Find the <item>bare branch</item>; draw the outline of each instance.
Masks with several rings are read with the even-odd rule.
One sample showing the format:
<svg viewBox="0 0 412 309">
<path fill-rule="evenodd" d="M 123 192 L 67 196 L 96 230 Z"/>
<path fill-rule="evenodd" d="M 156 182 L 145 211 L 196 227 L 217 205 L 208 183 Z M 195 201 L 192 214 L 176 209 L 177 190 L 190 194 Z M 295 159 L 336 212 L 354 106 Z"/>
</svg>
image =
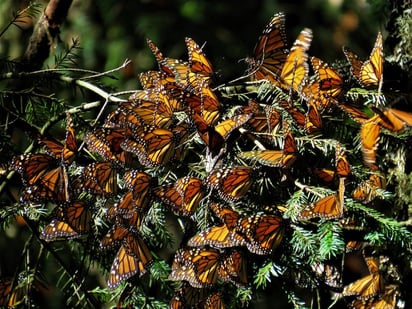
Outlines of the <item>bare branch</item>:
<svg viewBox="0 0 412 309">
<path fill-rule="evenodd" d="M 43 14 L 39 20 L 37 25 L 29 42 L 29 44 L 23 57 L 23 61 L 33 69 L 40 68 L 45 60 L 47 59 L 50 53 L 50 49 L 54 40 L 58 34 L 61 26 L 65 19 L 72 2 L 72 0 L 50 0 Z"/>
</svg>

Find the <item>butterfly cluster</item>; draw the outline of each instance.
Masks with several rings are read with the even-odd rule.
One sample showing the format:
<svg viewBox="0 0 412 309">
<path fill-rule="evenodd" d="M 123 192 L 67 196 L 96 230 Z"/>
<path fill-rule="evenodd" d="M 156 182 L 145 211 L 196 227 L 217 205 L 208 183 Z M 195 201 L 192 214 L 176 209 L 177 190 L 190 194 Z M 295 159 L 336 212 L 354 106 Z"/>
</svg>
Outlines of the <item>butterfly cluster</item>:
<svg viewBox="0 0 412 309">
<path fill-rule="evenodd" d="M 246 289 L 253 281 L 263 260 L 284 265 L 284 256 L 292 256 L 308 269 L 304 273 L 293 267 L 284 275 L 299 283 L 304 274 L 315 281 L 314 286 L 325 286 L 338 293 L 338 297 L 349 300 L 353 308 L 395 308 L 396 286 L 386 285 L 374 256 L 364 258 L 371 274 L 347 285 L 342 282 L 343 262 L 339 267 L 330 261 L 330 256 L 312 260 L 293 252 L 291 241 L 302 228 L 316 229 L 318 224 L 342 230 L 356 226 L 356 204 L 370 208 L 386 188 L 386 178 L 376 150 L 381 130 L 399 132 L 412 124 L 412 114 L 390 107 L 365 106 L 358 102 L 351 102 L 347 93 L 355 81 L 360 88 L 375 89 L 378 97 L 383 96 L 383 41 L 380 32 L 368 61 L 362 61 L 348 48 L 343 49 L 351 67 L 348 81 L 339 72 L 317 57 L 308 57 L 313 32 L 307 28 L 303 29 L 290 48 L 287 42 L 284 13 L 276 13 L 258 40 L 252 56 L 247 59 L 248 69 L 246 74 L 257 87 L 244 100 L 233 93 L 224 94 L 229 86 L 213 88 L 214 69 L 201 47 L 191 38 L 185 38 L 188 54 L 188 60 L 166 58 L 152 40 L 146 40 L 158 64 L 158 70 L 143 72 L 139 77 L 142 88 L 108 112 L 103 120 L 85 135 L 83 150 L 78 145 L 71 116 L 67 116 L 67 131 L 64 143 L 42 136 L 36 139 L 45 152 L 27 154 L 15 157 L 10 165 L 21 175 L 24 187 L 20 202 L 27 204 L 50 203 L 55 204 L 49 223 L 41 229 L 41 238 L 47 241 L 80 238 L 84 235 L 98 235 L 96 221 L 103 220 L 107 227 L 99 242 L 99 251 L 113 253 L 107 283 L 109 289 L 116 289 L 125 282 L 134 282 L 149 272 L 159 258 L 158 249 L 143 231 L 153 225 L 153 212 L 159 209 L 182 222 L 183 237 L 171 259 L 169 280 L 181 282 L 170 301 L 169 308 L 225 308 L 225 302 L 234 303 L 223 296 L 223 289 Z M 349 141 L 332 138 L 330 123 L 342 121 L 348 116 L 360 125 L 360 154 Z M 335 258 L 351 251 L 373 252 L 371 244 L 346 237 Z M 361 179 L 353 171 L 354 166 L 368 170 L 370 179 Z M 268 88 L 277 95 L 258 96 L 259 87 Z"/>
</svg>

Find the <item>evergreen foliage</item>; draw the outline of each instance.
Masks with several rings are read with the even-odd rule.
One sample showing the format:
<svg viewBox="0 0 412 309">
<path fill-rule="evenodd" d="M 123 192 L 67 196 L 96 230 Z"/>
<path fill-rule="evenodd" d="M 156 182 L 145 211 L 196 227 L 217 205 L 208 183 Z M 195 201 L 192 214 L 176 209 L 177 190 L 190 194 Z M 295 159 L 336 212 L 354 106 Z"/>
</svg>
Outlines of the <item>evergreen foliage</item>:
<svg viewBox="0 0 412 309">
<path fill-rule="evenodd" d="M 410 9 L 399 5 L 391 35 L 401 38 L 395 48 L 385 53 L 382 88 L 356 72 L 355 63 L 335 62 L 331 67 L 342 77 L 339 82 L 330 77 L 323 80 L 315 64 L 296 86 L 300 61 L 310 64 L 302 38 L 286 51 L 283 67 L 297 49 L 303 49 L 289 62 L 292 84 L 278 78 L 281 73 L 273 71 L 262 78 L 258 75 L 266 59 L 249 59 L 251 71 L 233 81 L 214 86 L 215 73 L 203 50 L 192 39 L 186 38 L 189 59 L 169 59 L 149 43 L 159 66 L 158 70 L 140 74 L 141 90 L 124 91 L 110 87 L 110 80 L 131 63 L 127 60 L 117 68 L 102 73 L 78 68 L 80 42 L 74 39 L 69 45 L 59 44 L 53 60 L 43 69 L 33 71 L 23 62 L 0 59 L 0 118 L 3 131 L 0 135 L 1 168 L 0 181 L 0 232 L 5 235 L 19 229 L 27 242 L 6 249 L 16 251 L 17 261 L 9 261 L 7 272 L 0 268 L 0 306 L 17 307 L 65 306 L 79 308 L 125 307 L 140 308 L 233 308 L 258 307 L 260 296 L 271 305 L 275 304 L 273 289 L 287 301 L 290 308 L 372 308 L 408 308 L 412 303 L 407 284 L 412 280 L 410 260 L 412 255 L 411 210 L 412 203 L 410 158 L 412 117 L 410 83 L 410 38 L 408 28 L 412 23 Z M 40 14 L 39 6 L 31 3 L 28 8 L 17 12 L 0 33 L 0 40 L 12 25 L 19 27 L 22 20 Z M 369 289 L 352 291 L 358 280 L 363 280 Z M 84 98 L 85 104 L 72 104 L 73 99 Z M 339 95 L 332 92 L 335 82 L 339 83 Z M 378 138 L 371 138 L 376 129 Z"/>
</svg>

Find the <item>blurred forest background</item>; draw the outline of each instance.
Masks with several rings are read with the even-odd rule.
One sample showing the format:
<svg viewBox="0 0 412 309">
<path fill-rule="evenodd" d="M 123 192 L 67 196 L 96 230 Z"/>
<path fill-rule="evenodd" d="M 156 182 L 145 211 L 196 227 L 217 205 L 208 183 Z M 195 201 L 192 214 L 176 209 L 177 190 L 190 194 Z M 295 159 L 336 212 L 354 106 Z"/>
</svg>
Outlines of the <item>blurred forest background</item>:
<svg viewBox="0 0 412 309">
<path fill-rule="evenodd" d="M 80 48 L 75 51 L 77 57 L 72 59 L 76 63 L 74 67 L 101 72 L 118 67 L 128 58 L 132 61 L 131 65 L 115 74 L 117 79 L 105 78 L 104 83 L 112 86 L 115 91 L 125 91 L 140 88 L 137 77 L 140 72 L 157 68 L 154 57 L 146 44 L 146 38 L 153 40 L 168 57 L 187 59 L 184 37 L 190 37 L 200 44 L 206 43 L 204 49 L 219 76 L 218 84 L 222 84 L 243 75 L 248 67 L 244 59 L 252 53 L 254 46 L 264 27 L 275 12 L 283 11 L 286 16 L 286 30 L 289 43 L 293 42 L 301 29 L 307 27 L 312 29 L 314 36 L 309 53 L 331 63 L 344 60 L 342 45 L 350 47 L 363 59 L 367 57 L 379 29 L 385 33 L 385 22 L 390 11 L 390 2 L 374 0 L 316 0 L 312 1 L 264 0 L 178 0 L 174 1 L 162 0 L 137 0 L 133 1 L 117 0 L 75 0 L 70 8 L 67 20 L 63 23 L 55 53 L 48 61 L 53 64 L 55 54 L 65 53 L 63 46 L 70 46 L 75 38 L 79 40 Z M 5 233 L 0 233 L 0 275 L 5 276 L 12 276 L 16 260 L 23 258 L 18 256 L 27 239 L 27 231 L 19 230 L 13 225 L 7 228 Z M 13 26 L 0 38 L 0 57 L 9 60 L 19 59 L 23 55 L 36 21 L 28 18 L 25 23 L 19 23 L 20 28 Z M 30 1 L 10 0 L 0 0 L 0 31 L 13 19 L 13 13 L 27 6 Z M 86 96 L 74 96 L 73 107 L 94 98 Z M 53 264 L 48 266 L 49 273 L 54 273 Z M 105 277 L 96 279 L 104 283 Z M 279 288 L 274 282 L 273 290 Z M 37 1 L 46 5 L 48 1 Z M 48 303 L 48 307 L 53 307 L 53 303 Z"/>
</svg>

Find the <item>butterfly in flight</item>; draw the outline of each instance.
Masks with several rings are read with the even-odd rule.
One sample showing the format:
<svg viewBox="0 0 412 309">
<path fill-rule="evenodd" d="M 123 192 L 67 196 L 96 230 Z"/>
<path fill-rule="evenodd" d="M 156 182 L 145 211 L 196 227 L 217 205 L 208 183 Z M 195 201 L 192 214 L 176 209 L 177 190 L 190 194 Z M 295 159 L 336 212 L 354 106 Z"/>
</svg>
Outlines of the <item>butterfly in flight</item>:
<svg viewBox="0 0 412 309">
<path fill-rule="evenodd" d="M 295 41 L 290 51 L 287 50 L 287 45 L 285 31 L 285 18 L 283 13 L 279 13 L 274 15 L 270 22 L 266 27 L 258 41 L 254 51 L 254 57 L 247 60 L 250 66 L 249 71 L 252 75 L 252 78 L 256 80 L 266 79 L 275 85 L 289 91 L 290 90 L 300 91 L 307 77 L 309 69 L 307 62 L 308 57 L 307 53 L 312 39 L 312 31 L 307 28 L 301 31 L 298 37 Z"/>
</svg>

